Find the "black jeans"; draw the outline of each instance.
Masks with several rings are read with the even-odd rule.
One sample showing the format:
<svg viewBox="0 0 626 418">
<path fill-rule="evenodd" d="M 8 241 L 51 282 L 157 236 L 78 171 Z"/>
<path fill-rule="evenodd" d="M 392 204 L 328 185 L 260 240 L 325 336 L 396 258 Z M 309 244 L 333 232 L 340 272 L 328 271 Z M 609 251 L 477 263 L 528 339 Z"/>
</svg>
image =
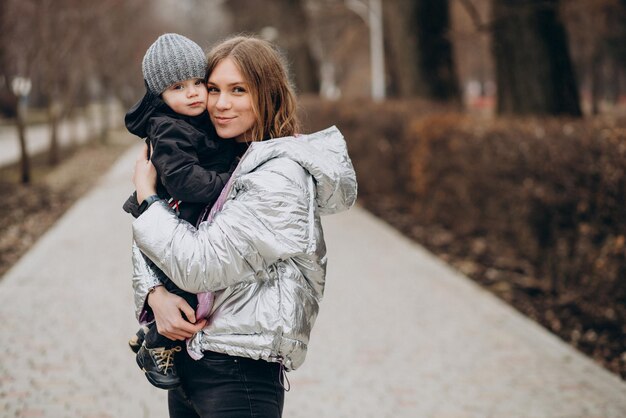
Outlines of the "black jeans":
<svg viewBox="0 0 626 418">
<path fill-rule="evenodd" d="M 281 418 L 284 401 L 284 390 L 280 382 L 280 375 L 282 371 L 280 364 L 206 351 L 202 360 L 194 361 L 184 350 L 176 358 L 176 366 L 183 385 L 177 389 L 169 391 L 168 400 L 170 418 Z"/>
</svg>

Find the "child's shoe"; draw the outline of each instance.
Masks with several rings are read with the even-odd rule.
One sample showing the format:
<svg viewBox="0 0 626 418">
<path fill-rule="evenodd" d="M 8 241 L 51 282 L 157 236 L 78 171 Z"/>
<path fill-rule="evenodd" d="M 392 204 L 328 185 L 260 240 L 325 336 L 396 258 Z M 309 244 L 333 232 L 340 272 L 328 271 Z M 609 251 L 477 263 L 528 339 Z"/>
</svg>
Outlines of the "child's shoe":
<svg viewBox="0 0 626 418">
<path fill-rule="evenodd" d="M 180 379 L 177 374 L 174 363 L 174 354 L 182 350 L 181 346 L 176 346 L 170 349 L 165 349 L 164 347 L 152 348 L 147 348 L 143 343 L 138 352 L 136 358 L 137 363 L 144 372 L 149 382 L 153 385 L 159 388 L 168 390 L 176 388 L 180 385 Z"/>
<path fill-rule="evenodd" d="M 130 348 L 134 353 L 138 353 L 138 352 L 142 345 L 144 340 L 145 340 L 145 336 L 149 329 L 148 327 L 144 325 L 139 329 L 136 333 L 128 342 Z"/>
</svg>

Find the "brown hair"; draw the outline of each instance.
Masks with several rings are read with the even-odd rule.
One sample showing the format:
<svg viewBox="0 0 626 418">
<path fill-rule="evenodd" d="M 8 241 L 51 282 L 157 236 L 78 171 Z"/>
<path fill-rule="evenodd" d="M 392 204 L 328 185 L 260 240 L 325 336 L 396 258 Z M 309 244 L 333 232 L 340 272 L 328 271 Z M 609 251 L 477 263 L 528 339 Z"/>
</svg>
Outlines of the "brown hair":
<svg viewBox="0 0 626 418">
<path fill-rule="evenodd" d="M 299 122 L 296 112 L 296 101 L 295 94 L 289 80 L 284 58 L 272 44 L 261 39 L 249 36 L 237 36 L 221 42 L 212 48 L 208 55 L 208 63 L 206 77 L 208 79 L 213 70 L 223 59 L 228 58 L 232 59 L 247 83 L 252 97 L 252 104 L 257 120 L 252 129 L 251 141 L 288 136 L 292 136 L 299 131 Z"/>
</svg>

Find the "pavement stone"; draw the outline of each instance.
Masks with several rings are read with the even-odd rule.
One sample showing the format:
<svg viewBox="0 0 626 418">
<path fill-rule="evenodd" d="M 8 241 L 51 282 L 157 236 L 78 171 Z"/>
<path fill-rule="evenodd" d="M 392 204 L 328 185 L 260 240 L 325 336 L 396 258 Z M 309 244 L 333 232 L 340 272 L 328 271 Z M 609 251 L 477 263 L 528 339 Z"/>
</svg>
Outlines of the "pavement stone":
<svg viewBox="0 0 626 418">
<path fill-rule="evenodd" d="M 130 179 L 134 154 L 129 151 L 89 194 L 72 207 L 0 281 L 0 406 L 1 416 L 14 417 L 38 416 L 51 417 L 167 417 L 166 392 L 152 387 L 137 367 L 132 353 L 126 343 L 137 328 L 132 305 L 130 251 L 131 239 L 131 217 L 121 210 L 121 205 L 132 191 Z"/>
<path fill-rule="evenodd" d="M 626 418 L 626 384 L 582 355 L 359 207 L 346 213 L 324 218 L 329 260 L 326 293 L 311 341 L 307 360 L 300 369 L 288 374 L 292 389 L 286 396 L 284 417 L 305 418 L 329 417 L 528 418 Z M 151 386 L 140 372 L 125 342 L 135 331 L 130 274 L 131 217 L 121 211 L 121 205 L 132 189 L 130 178 L 136 148 L 125 154 L 97 186 L 73 207 L 0 281 L 0 417 L 167 417 L 166 393 Z"/>
<path fill-rule="evenodd" d="M 555 418 L 626 417 L 626 384 L 423 249 L 365 211 L 356 208 L 349 212 L 325 219 L 325 235 L 328 243 L 329 261 L 325 298 L 312 336 L 307 360 L 291 379 L 294 391 L 288 394 L 285 417 L 384 417 L 475 418 L 484 417 Z"/>
</svg>

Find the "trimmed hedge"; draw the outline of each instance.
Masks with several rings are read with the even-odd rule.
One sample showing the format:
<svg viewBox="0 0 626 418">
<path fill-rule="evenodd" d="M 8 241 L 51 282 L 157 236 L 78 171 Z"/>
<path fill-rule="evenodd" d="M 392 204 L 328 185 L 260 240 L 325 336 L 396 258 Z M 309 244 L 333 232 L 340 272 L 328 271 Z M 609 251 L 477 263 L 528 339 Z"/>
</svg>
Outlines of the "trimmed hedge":
<svg viewBox="0 0 626 418">
<path fill-rule="evenodd" d="M 497 281 L 496 292 L 516 306 L 515 291 L 527 293 L 516 305 L 585 352 L 602 360 L 607 367 L 626 376 L 626 280 L 626 129 L 614 119 L 577 120 L 553 118 L 545 119 L 496 119 L 463 114 L 424 102 L 333 103 L 304 99 L 303 118 L 307 132 L 336 124 L 346 137 L 359 182 L 360 202 L 369 209 L 387 219 L 478 281 L 489 286 Z M 518 306 L 531 303 L 534 307 Z"/>
</svg>

